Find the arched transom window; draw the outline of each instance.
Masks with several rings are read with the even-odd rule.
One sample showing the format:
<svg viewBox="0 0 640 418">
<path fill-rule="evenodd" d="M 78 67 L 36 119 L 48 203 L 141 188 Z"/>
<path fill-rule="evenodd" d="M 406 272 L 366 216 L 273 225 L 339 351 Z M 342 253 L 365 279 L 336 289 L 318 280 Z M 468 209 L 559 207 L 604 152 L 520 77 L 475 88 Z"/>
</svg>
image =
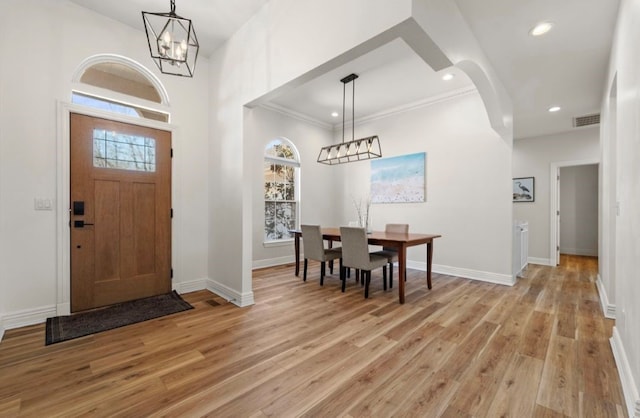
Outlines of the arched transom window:
<svg viewBox="0 0 640 418">
<path fill-rule="evenodd" d="M 296 228 L 298 224 L 299 198 L 299 175 L 298 171 L 300 166 L 298 154 L 292 143 L 286 139 L 278 138 L 269 142 L 265 148 L 264 163 L 264 212 L 265 216 L 264 231 L 264 242 L 290 240 L 294 236 L 288 231 Z"/>
<path fill-rule="evenodd" d="M 72 93 L 72 102 L 110 112 L 122 114 L 136 118 L 149 119 L 165 122 L 169 122 L 169 117 L 166 94 L 162 89 L 158 81 L 143 67 L 132 60 L 115 55 L 105 54 L 88 58 L 80 67 L 74 76 L 74 87 Z"/>
</svg>

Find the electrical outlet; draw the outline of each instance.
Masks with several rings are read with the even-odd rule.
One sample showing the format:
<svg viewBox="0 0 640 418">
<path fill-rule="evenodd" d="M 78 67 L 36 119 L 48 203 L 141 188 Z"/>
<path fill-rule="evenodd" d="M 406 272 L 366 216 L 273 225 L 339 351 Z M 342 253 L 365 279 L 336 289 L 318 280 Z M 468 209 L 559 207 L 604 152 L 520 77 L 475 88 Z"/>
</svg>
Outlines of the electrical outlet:
<svg viewBox="0 0 640 418">
<path fill-rule="evenodd" d="M 626 317 L 626 313 L 624 309 L 617 309 L 615 313 L 615 325 L 620 328 L 624 328 L 625 327 Z"/>
</svg>

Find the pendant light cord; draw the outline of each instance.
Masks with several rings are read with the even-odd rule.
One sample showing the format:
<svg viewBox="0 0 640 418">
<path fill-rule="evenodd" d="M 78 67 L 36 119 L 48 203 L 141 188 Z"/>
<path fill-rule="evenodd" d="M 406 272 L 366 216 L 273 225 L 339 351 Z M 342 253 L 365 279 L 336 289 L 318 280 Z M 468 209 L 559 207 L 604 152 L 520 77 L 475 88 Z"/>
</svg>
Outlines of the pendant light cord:
<svg viewBox="0 0 640 418">
<path fill-rule="evenodd" d="M 345 143 L 346 107 L 346 83 L 353 83 L 352 88 L 352 142 L 355 138 L 355 81 L 359 76 L 355 74 L 351 74 L 340 80 L 343 84 L 343 95 L 342 132 L 342 143 Z"/>
<path fill-rule="evenodd" d="M 352 90 L 352 142 L 355 138 L 355 79 L 351 82 L 353 83 Z"/>
</svg>

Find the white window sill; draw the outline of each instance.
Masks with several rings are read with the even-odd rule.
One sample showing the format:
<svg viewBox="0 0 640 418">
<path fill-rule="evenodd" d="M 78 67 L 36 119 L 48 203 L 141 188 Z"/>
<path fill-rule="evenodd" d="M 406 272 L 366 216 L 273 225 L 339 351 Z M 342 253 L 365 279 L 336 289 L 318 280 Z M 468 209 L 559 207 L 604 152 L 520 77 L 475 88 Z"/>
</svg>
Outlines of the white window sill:
<svg viewBox="0 0 640 418">
<path fill-rule="evenodd" d="M 290 238 L 292 239 L 281 240 L 275 241 L 263 242 L 263 247 L 267 248 L 272 247 L 280 247 L 287 246 L 291 245 L 294 241 L 294 239 Z"/>
</svg>

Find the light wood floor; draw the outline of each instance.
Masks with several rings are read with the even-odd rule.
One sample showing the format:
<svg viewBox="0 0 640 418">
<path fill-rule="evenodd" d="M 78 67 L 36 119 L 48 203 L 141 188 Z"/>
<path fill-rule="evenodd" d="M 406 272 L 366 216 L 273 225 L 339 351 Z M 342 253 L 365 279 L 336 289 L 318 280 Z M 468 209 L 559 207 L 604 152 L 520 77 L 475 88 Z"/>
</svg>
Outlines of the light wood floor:
<svg viewBox="0 0 640 418">
<path fill-rule="evenodd" d="M 184 295 L 196 309 L 148 322 L 45 347 L 43 325 L 8 331 L 0 345 L 0 416 L 180 416 L 245 417 L 336 416 L 497 417 L 625 417 L 619 379 L 609 343 L 612 321 L 603 318 L 594 282 L 598 265 L 595 258 L 563 256 L 559 269 L 531 265 L 514 288 L 434 274 L 432 291 L 426 289 L 423 272 L 409 270 L 406 305 L 397 304 L 397 292 L 382 292 L 379 272 L 373 274 L 371 298 L 364 300 L 362 288 L 351 280 L 343 295 L 336 275 L 326 279 L 324 287 L 319 286 L 319 264 L 310 263 L 310 278 L 306 283 L 294 276 L 292 265 L 266 269 L 254 272 L 255 305 L 241 310 L 205 291 Z"/>
</svg>

